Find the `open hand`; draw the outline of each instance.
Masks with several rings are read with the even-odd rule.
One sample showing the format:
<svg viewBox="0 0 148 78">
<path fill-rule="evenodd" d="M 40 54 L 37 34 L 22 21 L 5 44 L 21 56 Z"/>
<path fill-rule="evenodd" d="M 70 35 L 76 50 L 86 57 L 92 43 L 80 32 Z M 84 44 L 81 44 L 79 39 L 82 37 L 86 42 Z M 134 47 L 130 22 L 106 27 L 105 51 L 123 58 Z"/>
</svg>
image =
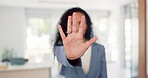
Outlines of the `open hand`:
<svg viewBox="0 0 148 78">
<path fill-rule="evenodd" d="M 80 24 L 78 23 L 76 18 L 77 16 L 76 12 L 74 12 L 73 15 L 68 17 L 67 28 L 68 32 L 67 30 L 68 36 L 66 37 L 63 31 L 61 26 L 59 24 L 58 28 L 62 39 L 66 54 L 66 57 L 70 60 L 78 59 L 79 58 L 83 56 L 86 51 L 98 38 L 96 37 L 91 38 L 89 41 L 86 41 L 84 37 L 84 35 L 86 31 L 87 28 L 85 16 L 83 15 L 82 14 Z"/>
</svg>

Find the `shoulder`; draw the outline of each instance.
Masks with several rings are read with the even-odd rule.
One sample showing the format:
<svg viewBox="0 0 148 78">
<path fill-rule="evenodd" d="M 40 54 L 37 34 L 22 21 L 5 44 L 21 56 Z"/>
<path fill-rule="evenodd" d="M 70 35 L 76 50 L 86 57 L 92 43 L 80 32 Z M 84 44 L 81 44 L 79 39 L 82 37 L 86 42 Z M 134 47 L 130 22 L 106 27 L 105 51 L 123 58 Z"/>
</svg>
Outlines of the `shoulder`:
<svg viewBox="0 0 148 78">
<path fill-rule="evenodd" d="M 61 46 L 55 46 L 54 49 L 63 49 L 65 47 Z"/>
<path fill-rule="evenodd" d="M 64 47 L 62 46 L 55 46 L 53 50 L 53 51 L 56 55 L 58 51 L 58 53 L 64 51 Z"/>
<path fill-rule="evenodd" d="M 101 49 L 105 49 L 105 47 L 101 44 L 97 43 L 93 43 L 93 45 L 91 45 Z"/>
<path fill-rule="evenodd" d="M 92 49 L 96 49 L 94 51 L 96 50 L 97 53 L 99 53 L 99 55 L 104 56 L 105 54 L 105 47 L 102 45 L 98 43 L 95 43 L 91 46 L 95 48 Z"/>
</svg>

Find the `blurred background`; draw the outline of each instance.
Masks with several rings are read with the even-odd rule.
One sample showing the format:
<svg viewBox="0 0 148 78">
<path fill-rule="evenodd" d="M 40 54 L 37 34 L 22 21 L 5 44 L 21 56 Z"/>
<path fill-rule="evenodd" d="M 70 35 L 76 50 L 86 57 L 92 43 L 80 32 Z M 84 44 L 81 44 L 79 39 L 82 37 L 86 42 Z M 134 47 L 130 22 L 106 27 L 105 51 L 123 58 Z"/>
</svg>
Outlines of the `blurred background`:
<svg viewBox="0 0 148 78">
<path fill-rule="evenodd" d="M 138 1 L 136 0 L 78 0 L 1 0 L 0 3 L 0 62 L 0 77 L 5 78 L 27 78 L 25 77 L 32 78 L 65 78 L 61 76 L 60 77 L 59 72 L 60 66 L 53 54 L 53 48 L 51 45 L 52 41 L 58 21 L 63 13 L 69 8 L 78 6 L 87 11 L 91 18 L 93 23 L 93 28 L 95 35 L 99 38 L 97 42 L 105 46 L 106 54 L 107 66 L 108 78 L 137 78 L 138 74 L 138 54 L 139 48 L 138 50 L 139 45 L 138 38 L 139 38 L 138 31 Z"/>
</svg>

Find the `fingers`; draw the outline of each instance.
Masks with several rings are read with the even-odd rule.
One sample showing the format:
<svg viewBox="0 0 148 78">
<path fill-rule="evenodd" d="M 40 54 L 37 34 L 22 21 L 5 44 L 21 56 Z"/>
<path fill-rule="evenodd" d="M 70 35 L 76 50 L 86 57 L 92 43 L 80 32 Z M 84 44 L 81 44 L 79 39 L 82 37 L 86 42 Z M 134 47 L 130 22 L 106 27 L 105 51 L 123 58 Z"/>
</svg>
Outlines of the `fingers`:
<svg viewBox="0 0 148 78">
<path fill-rule="evenodd" d="M 77 29 L 78 25 L 76 19 L 76 13 L 74 12 L 72 16 L 73 17 L 72 20 L 73 21 L 72 32 L 77 32 Z"/>
<path fill-rule="evenodd" d="M 58 27 L 62 40 L 64 40 L 66 37 L 60 24 Z"/>
<path fill-rule="evenodd" d="M 94 37 L 92 38 L 84 44 L 86 44 L 86 47 L 88 47 L 92 45 L 98 38 L 96 37 Z"/>
<path fill-rule="evenodd" d="M 67 28 L 67 32 L 68 34 L 72 32 L 71 24 L 72 20 L 72 18 L 73 17 L 69 16 L 68 17 L 67 26 L 68 24 Z"/>
<path fill-rule="evenodd" d="M 83 30 L 84 31 L 86 27 L 86 22 L 84 14 L 81 19 L 81 22 L 79 27 L 79 31 L 78 32 L 82 34 L 83 34 Z"/>
</svg>

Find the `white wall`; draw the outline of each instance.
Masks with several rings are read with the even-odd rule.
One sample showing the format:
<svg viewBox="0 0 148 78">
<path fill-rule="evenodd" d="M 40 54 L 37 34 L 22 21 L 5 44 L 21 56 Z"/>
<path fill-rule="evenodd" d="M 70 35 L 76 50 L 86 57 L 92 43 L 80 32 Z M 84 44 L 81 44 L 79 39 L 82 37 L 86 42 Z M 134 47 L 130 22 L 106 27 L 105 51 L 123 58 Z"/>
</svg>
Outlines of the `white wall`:
<svg viewBox="0 0 148 78">
<path fill-rule="evenodd" d="M 111 24 L 112 28 L 110 31 L 111 34 L 114 34 L 114 37 L 113 38 L 115 39 L 113 44 L 112 42 L 112 45 L 115 45 L 111 47 L 112 51 L 115 57 L 116 56 L 117 56 L 116 61 L 119 67 L 124 67 L 124 47 L 125 49 L 124 44 L 125 44 L 124 41 L 125 43 L 124 38 L 124 20 L 123 7 L 120 6 L 120 7 L 113 8 L 115 9 L 111 11 L 111 15 L 110 19 L 112 20 L 112 26 Z"/>
<path fill-rule="evenodd" d="M 25 26 L 25 10 L 23 8 L 11 7 L 0 7 L 0 59 L 1 61 L 2 50 L 3 52 L 4 48 L 12 49 L 12 48 L 17 52 L 17 56 L 20 57 L 24 56 L 23 55 L 24 49 L 25 46 L 24 45 L 24 31 L 23 33 Z"/>
</svg>

